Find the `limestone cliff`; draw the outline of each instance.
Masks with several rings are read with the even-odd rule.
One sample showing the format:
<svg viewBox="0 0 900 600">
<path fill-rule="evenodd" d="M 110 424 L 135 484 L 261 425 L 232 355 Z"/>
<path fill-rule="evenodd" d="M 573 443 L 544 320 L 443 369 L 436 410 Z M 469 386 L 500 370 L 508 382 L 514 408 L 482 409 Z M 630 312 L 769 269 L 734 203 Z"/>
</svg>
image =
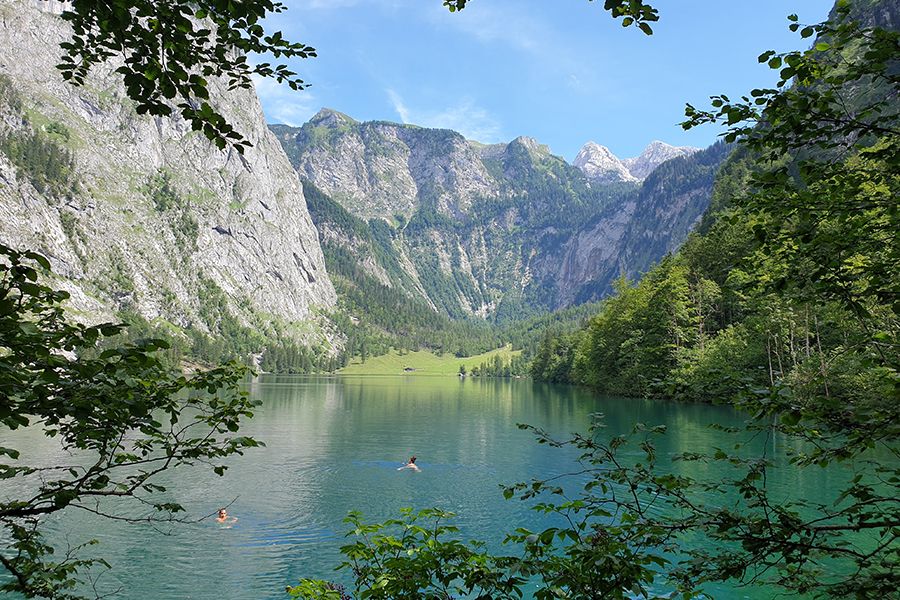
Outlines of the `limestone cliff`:
<svg viewBox="0 0 900 600">
<path fill-rule="evenodd" d="M 604 146 L 591 141 L 585 144 L 580 150 L 573 163 L 589 180 L 595 183 L 628 182 L 642 182 L 659 166 L 665 162 L 681 156 L 689 156 L 701 149 L 690 147 L 676 147 L 660 141 L 653 141 L 636 157 L 620 159 Z"/>
<path fill-rule="evenodd" d="M 632 176 L 641 181 L 645 180 L 657 167 L 670 160 L 683 156 L 689 156 L 699 151 L 699 148 L 682 146 L 678 147 L 657 140 L 652 142 L 636 157 L 628 158 L 621 161 Z"/>
<path fill-rule="evenodd" d="M 211 330 L 227 313 L 245 324 L 313 322 L 318 310 L 333 307 L 335 297 L 299 180 L 279 144 L 266 125 L 259 102 L 251 90 L 227 91 L 224 84 L 212 81 L 210 94 L 223 112 L 253 145 L 243 156 L 233 151 L 219 151 L 181 119 L 138 116 L 108 64 L 96 69 L 84 88 L 64 83 L 56 69 L 61 43 L 68 35 L 67 24 L 38 3 L 3 0 L 0 4 L 0 217 L 0 241 L 8 245 L 31 248 L 46 254 L 73 294 L 73 308 L 93 315 L 127 309 L 180 326 Z M 22 148 L 37 147 L 58 157 L 67 168 L 42 175 L 43 164 L 31 164 Z M 46 178 L 55 178 L 55 185 L 46 185 Z"/>
<path fill-rule="evenodd" d="M 589 222 L 563 244 L 554 257 L 560 266 L 555 279 L 561 306 L 580 303 L 609 293 L 612 282 L 621 275 L 635 280 L 663 256 L 676 250 L 699 221 L 709 205 L 716 173 L 732 148 L 722 143 L 717 143 L 707 149 L 667 161 L 655 169 L 644 181 L 635 194 L 628 197 L 618 206 L 612 207 Z"/>
<path fill-rule="evenodd" d="M 619 274 L 637 274 L 683 241 L 689 227 L 708 205 L 712 172 L 691 159 L 691 151 L 656 143 L 631 164 L 641 177 L 629 173 L 623 163 L 607 152 L 614 162 L 592 161 L 596 174 L 613 171 L 621 176 L 587 177 L 578 161 L 572 166 L 532 138 L 520 137 L 507 144 L 486 145 L 465 139 L 456 132 L 383 122 L 362 123 L 336 111 L 324 109 L 303 127 L 271 126 L 300 175 L 321 191 L 311 209 L 334 274 L 350 279 L 364 274 L 369 280 L 398 289 L 455 318 L 471 316 L 504 320 L 602 297 Z M 704 178 L 679 177 L 674 170 L 655 179 L 651 171 L 683 159 L 686 171 L 703 170 Z M 665 161 L 668 152 L 681 159 Z"/>
<path fill-rule="evenodd" d="M 587 178 L 593 182 L 600 183 L 606 183 L 619 181 L 636 182 L 638 178 L 632 175 L 625 163 L 617 157 L 607 148 L 594 142 L 588 142 L 580 150 L 575 159 L 573 164 L 582 171 Z"/>
</svg>

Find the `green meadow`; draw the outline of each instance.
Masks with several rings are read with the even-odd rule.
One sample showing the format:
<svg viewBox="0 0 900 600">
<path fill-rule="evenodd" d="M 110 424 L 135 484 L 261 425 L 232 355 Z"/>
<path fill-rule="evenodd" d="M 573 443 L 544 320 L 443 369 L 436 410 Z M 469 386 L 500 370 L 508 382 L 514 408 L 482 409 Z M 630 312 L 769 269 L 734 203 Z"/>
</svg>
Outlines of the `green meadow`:
<svg viewBox="0 0 900 600">
<path fill-rule="evenodd" d="M 338 372 L 342 374 L 355 375 L 394 375 L 401 374 L 439 376 L 457 375 L 462 364 L 468 371 L 484 362 L 493 361 L 495 356 L 499 355 L 504 364 L 509 363 L 512 358 L 521 354 L 520 350 L 513 351 L 511 345 L 503 347 L 481 354 L 469 357 L 459 358 L 451 354 L 438 355 L 425 351 L 407 352 L 401 355 L 396 350 L 392 350 L 387 354 L 381 356 L 369 357 L 364 363 L 357 357 L 348 365 Z M 410 372 L 404 369 L 415 369 Z"/>
</svg>

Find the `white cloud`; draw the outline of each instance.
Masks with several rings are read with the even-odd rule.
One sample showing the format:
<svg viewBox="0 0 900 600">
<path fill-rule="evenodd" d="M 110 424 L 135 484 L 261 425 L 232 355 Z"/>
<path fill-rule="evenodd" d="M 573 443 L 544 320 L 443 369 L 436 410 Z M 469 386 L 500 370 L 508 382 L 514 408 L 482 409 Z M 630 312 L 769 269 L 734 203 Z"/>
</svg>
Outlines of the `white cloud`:
<svg viewBox="0 0 900 600">
<path fill-rule="evenodd" d="M 577 91 L 591 89 L 597 93 L 598 66 L 612 62 L 615 57 L 609 55 L 595 44 L 587 46 L 558 27 L 529 13 L 515 2 L 496 0 L 492 3 L 474 3 L 458 14 L 451 16 L 440 14 L 436 7 L 430 14 L 432 22 L 444 27 L 450 27 L 483 43 L 505 46 L 522 55 L 527 62 L 529 70 L 545 80 L 555 80 Z M 589 11 L 593 17 L 602 18 L 593 11 Z"/>
<path fill-rule="evenodd" d="M 312 9 L 317 10 L 343 8 L 345 7 L 354 6 L 360 3 L 360 0 L 306 0 L 308 1 L 299 3 L 293 2 L 288 2 L 286 3 L 288 7 L 296 10 L 299 9 Z"/>
<path fill-rule="evenodd" d="M 311 10 L 320 11 L 324 11 L 340 9 L 362 5 L 377 6 L 383 8 L 387 7 L 392 8 L 407 4 L 407 0 L 304 0 L 300 1 L 294 0 L 288 0 L 284 3 L 289 10 L 298 11 Z"/>
<path fill-rule="evenodd" d="M 392 105 L 403 123 L 412 123 L 409 110 L 398 93 L 391 89 L 388 89 L 387 92 Z"/>
<path fill-rule="evenodd" d="M 281 123 L 293 126 L 300 126 L 311 118 L 319 108 L 315 97 L 308 90 L 300 91 L 293 90 L 286 85 L 281 85 L 271 79 L 254 76 L 253 81 L 258 96 L 262 104 L 267 121 L 271 123 Z"/>
<path fill-rule="evenodd" d="M 403 123 L 419 125 L 425 127 L 455 130 L 469 139 L 489 143 L 502 142 L 502 132 L 500 123 L 485 109 L 476 105 L 473 99 L 464 96 L 454 105 L 437 110 L 422 110 L 410 108 L 400 95 L 394 89 L 387 89 L 387 93 L 393 107 Z"/>
<path fill-rule="evenodd" d="M 543 23 L 518 11 L 488 6 L 478 6 L 474 5 L 466 10 L 449 17 L 445 13 L 436 18 L 449 25 L 484 42 L 498 42 L 535 54 L 542 53 L 541 48 L 553 34 Z"/>
</svg>

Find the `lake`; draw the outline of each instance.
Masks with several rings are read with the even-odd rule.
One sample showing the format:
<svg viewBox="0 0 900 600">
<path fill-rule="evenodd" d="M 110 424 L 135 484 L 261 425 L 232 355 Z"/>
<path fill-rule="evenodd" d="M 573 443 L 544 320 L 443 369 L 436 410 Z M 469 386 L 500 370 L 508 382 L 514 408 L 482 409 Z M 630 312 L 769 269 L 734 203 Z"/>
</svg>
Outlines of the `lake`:
<svg viewBox="0 0 900 600">
<path fill-rule="evenodd" d="M 396 516 L 400 507 L 437 507 L 455 512 L 465 536 L 485 540 L 496 550 L 505 533 L 517 526 L 541 528 L 541 518 L 520 501 L 504 501 L 499 485 L 562 472 L 571 467 L 574 452 L 537 445 L 531 433 L 517 429 L 519 421 L 539 426 L 558 436 L 588 429 L 592 413 L 604 413 L 610 433 L 627 432 L 636 421 L 669 426 L 659 445 L 661 455 L 731 446 L 722 433 L 709 429 L 708 424 L 741 425 L 744 417 L 726 407 L 602 397 L 582 389 L 515 380 L 432 377 L 301 377 L 267 376 L 250 383 L 251 394 L 264 403 L 241 431 L 264 441 L 267 446 L 232 460 L 224 478 L 204 468 L 182 469 L 170 477 L 169 498 L 183 504 L 197 518 L 231 502 L 229 512 L 240 519 L 229 529 L 211 522 L 166 527 L 161 530 L 100 519 L 71 509 L 48 519 L 55 540 L 76 544 L 95 537 L 102 543 L 86 551 L 107 558 L 113 567 L 99 579 L 99 590 L 121 589 L 117 599 L 255 600 L 285 598 L 284 587 L 305 576 L 341 580 L 348 576 L 331 570 L 340 562 L 339 549 L 346 527 L 341 521 L 350 510 L 361 510 L 370 521 Z M 801 477 L 775 472 L 768 481 L 784 493 L 818 497 L 831 493 L 847 476 L 832 469 L 808 469 Z M 24 455 L 42 455 L 49 464 L 59 451 L 36 430 L 16 433 L 14 442 Z M 774 590 L 709 588 L 719 598 L 771 598 Z M 420 473 L 396 470 L 412 454 L 419 456 Z M 717 465 L 706 465 L 707 475 L 716 476 Z M 782 452 L 775 440 L 769 449 L 775 456 Z"/>
</svg>

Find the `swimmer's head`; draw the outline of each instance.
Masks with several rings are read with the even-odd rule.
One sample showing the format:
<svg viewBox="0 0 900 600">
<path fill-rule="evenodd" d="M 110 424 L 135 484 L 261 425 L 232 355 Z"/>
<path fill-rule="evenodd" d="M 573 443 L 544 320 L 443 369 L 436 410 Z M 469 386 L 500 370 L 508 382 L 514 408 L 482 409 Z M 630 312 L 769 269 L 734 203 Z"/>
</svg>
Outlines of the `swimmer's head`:
<svg viewBox="0 0 900 600">
<path fill-rule="evenodd" d="M 218 511 L 218 515 L 220 518 L 228 516 L 225 508 L 220 508 Z"/>
<path fill-rule="evenodd" d="M 416 456 L 412 456 L 409 461 L 411 463 L 415 463 L 416 461 Z"/>
</svg>

